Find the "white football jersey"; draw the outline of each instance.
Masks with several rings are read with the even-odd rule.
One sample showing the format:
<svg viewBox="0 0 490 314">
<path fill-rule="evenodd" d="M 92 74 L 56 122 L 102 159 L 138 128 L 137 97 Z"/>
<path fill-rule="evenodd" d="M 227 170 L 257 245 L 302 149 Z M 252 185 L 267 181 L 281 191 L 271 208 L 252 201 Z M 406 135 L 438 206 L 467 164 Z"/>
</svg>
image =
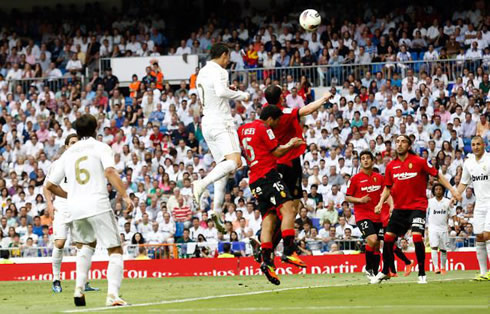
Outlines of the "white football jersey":
<svg viewBox="0 0 490 314">
<path fill-rule="evenodd" d="M 456 212 L 449 199 L 447 198 L 443 198 L 439 201 L 434 197 L 429 199 L 428 204 L 428 216 L 427 214 L 428 222 L 428 227 L 430 231 L 442 232 L 448 230 L 448 219 L 456 215 Z"/>
<path fill-rule="evenodd" d="M 470 154 L 464 162 L 461 183 L 468 185 L 472 183 L 476 200 L 475 209 L 483 207 L 490 207 L 490 153 L 485 152 L 478 162 L 474 154 Z"/>
<path fill-rule="evenodd" d="M 112 210 L 108 196 L 107 185 L 104 170 L 110 167 L 115 167 L 113 151 L 108 145 L 98 141 L 93 138 L 87 138 L 79 141 L 69 148 L 61 157 L 58 161 L 57 165 L 50 174 L 47 180 L 55 184 L 60 185 L 66 176 L 67 182 L 67 186 L 66 191 L 68 195 L 67 199 L 68 207 L 71 213 L 71 219 L 76 220 L 94 216 Z"/>
<path fill-rule="evenodd" d="M 55 216 L 57 216 L 57 219 L 60 218 L 67 222 L 71 221 L 71 217 L 70 219 L 71 214 L 69 210 L 68 211 L 68 206 L 67 199 L 61 197 L 55 196 L 55 198 L 53 202 L 53 205 L 55 209 Z M 59 158 L 58 160 L 54 161 L 50 166 L 47 177 L 49 178 L 51 174 L 52 173 L 59 162 Z M 68 186 L 67 185 L 67 181 L 66 176 L 59 185 L 63 190 L 67 191 Z"/>
<path fill-rule="evenodd" d="M 203 123 L 218 123 L 223 120 L 228 121 L 233 121 L 229 101 L 230 99 L 235 100 L 244 100 L 248 95 L 247 93 L 240 91 L 234 91 L 228 88 L 228 72 L 219 65 L 212 61 L 208 61 L 207 63 L 199 72 L 196 82 L 197 89 L 203 106 Z"/>
</svg>

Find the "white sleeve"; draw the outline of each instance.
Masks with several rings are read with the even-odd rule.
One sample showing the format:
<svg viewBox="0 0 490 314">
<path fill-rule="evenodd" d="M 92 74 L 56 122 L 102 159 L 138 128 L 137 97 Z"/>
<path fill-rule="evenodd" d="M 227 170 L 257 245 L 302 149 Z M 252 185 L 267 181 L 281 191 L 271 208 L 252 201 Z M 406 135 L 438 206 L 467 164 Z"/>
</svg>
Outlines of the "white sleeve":
<svg viewBox="0 0 490 314">
<path fill-rule="evenodd" d="M 460 183 L 467 185 L 469 185 L 471 181 L 471 176 L 467 168 L 467 164 L 468 160 L 467 161 L 463 163 L 463 170 L 461 179 Z"/>
<path fill-rule="evenodd" d="M 66 175 L 65 174 L 64 168 L 63 155 L 57 162 L 52 164 L 51 166 L 47 177 L 46 180 L 54 184 L 59 185 L 64 179 Z"/>
<path fill-rule="evenodd" d="M 234 91 L 228 88 L 228 72 L 225 70 L 213 73 L 214 88 L 217 96 L 223 98 L 235 100 L 245 100 L 247 97 L 249 94 L 241 91 Z"/>
<path fill-rule="evenodd" d="M 106 144 L 102 144 L 101 147 L 100 157 L 104 170 L 111 167 L 115 169 L 114 154 L 111 148 Z"/>
</svg>

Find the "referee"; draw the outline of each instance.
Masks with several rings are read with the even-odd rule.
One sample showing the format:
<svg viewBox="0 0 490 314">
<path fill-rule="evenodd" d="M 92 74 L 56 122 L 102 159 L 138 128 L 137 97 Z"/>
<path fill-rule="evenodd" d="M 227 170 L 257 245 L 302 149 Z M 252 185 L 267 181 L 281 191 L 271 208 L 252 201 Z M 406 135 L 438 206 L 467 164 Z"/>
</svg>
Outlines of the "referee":
<svg viewBox="0 0 490 314">
<path fill-rule="evenodd" d="M 386 200 L 390 195 L 393 197 L 394 209 L 386 230 L 384 238 L 383 257 L 383 270 L 371 279 L 371 284 L 380 283 L 382 280 L 389 279 L 389 268 L 394 262 L 393 246 L 398 236 L 404 236 L 408 230 L 412 231 L 413 240 L 415 247 L 415 251 L 419 267 L 418 280 L 419 284 L 427 284 L 425 269 L 425 246 L 423 241 L 423 237 L 425 230 L 425 224 L 426 212 L 428 205 L 428 200 L 426 195 L 427 183 L 429 175 L 436 177 L 443 186 L 448 189 L 455 198 L 459 198 L 459 192 L 454 188 L 450 184 L 444 176 L 426 160 L 416 155 L 411 148 L 412 142 L 410 138 L 406 135 L 399 135 L 396 140 L 396 151 L 397 157 L 387 165 L 385 176 L 385 187 L 378 203 L 375 209 L 375 213 L 380 213 L 383 205 Z"/>
</svg>

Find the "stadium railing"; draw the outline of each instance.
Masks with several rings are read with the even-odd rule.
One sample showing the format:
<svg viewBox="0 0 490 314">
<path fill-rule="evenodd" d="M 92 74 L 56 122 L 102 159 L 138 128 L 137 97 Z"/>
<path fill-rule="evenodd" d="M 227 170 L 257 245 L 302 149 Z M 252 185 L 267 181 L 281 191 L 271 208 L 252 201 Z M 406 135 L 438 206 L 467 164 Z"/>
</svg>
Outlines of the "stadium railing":
<svg viewBox="0 0 490 314">
<path fill-rule="evenodd" d="M 8 80 L 9 91 L 14 93 L 18 86 L 21 86 L 23 93 L 27 93 L 32 85 L 40 92 L 43 90 L 44 86 L 49 86 L 50 90 L 54 92 L 61 90 L 61 88 L 71 82 L 73 83 L 74 81 L 72 77 L 49 78 L 45 77 L 39 78 L 33 78 L 14 80 Z M 82 86 L 82 91 L 85 84 L 85 76 L 78 76 L 75 82 L 79 82 Z"/>
<path fill-rule="evenodd" d="M 238 256 L 251 256 L 253 251 L 248 241 L 242 241 L 238 242 L 197 242 L 157 244 L 123 245 L 124 253 L 125 257 L 129 259 L 137 259 L 140 257 L 145 257 L 149 259 L 173 259 L 203 257 L 213 257 L 219 254 L 223 253 L 223 247 L 225 243 L 230 243 L 232 251 Z M 312 241 L 307 240 L 305 249 L 311 251 L 313 255 L 319 255 L 330 252 L 333 244 L 337 244 L 339 250 L 345 252 L 362 252 L 365 242 L 361 239 L 352 238 L 354 239 L 337 239 L 327 242 L 319 240 Z M 28 257 L 51 257 L 52 247 L 30 247 L 23 246 L 19 247 L 0 248 L 0 259 L 3 258 L 15 257 L 19 258 Z M 473 235 L 469 237 L 449 237 L 450 251 L 465 251 L 474 249 L 476 239 Z M 64 251 L 64 256 L 76 256 L 76 247 L 67 247 Z M 99 249 L 102 252 L 106 250 Z"/>
<path fill-rule="evenodd" d="M 412 69 L 417 76 L 422 70 L 433 76 L 438 66 L 442 67 L 443 71 L 448 77 L 449 82 L 453 81 L 462 73 L 464 68 L 468 68 L 472 72 L 482 65 L 487 69 L 489 64 L 483 64 L 483 59 L 468 59 L 464 60 L 456 59 L 449 59 L 447 60 L 436 60 L 432 61 L 416 60 L 401 62 L 379 62 L 364 64 L 315 65 L 311 66 L 276 67 L 272 68 L 253 68 L 235 69 L 229 70 L 230 77 L 230 81 L 238 80 L 238 82 L 247 84 L 252 81 L 256 81 L 260 84 L 264 83 L 266 79 L 279 80 L 281 84 L 287 83 L 287 76 L 291 75 L 294 82 L 300 82 L 301 76 L 306 76 L 313 87 L 340 85 L 352 74 L 357 79 L 362 79 L 366 72 L 371 72 L 374 80 L 374 74 L 378 72 L 384 73 L 384 78 L 392 77 L 395 72 L 401 74 L 401 79 L 404 77 L 408 69 Z"/>
</svg>

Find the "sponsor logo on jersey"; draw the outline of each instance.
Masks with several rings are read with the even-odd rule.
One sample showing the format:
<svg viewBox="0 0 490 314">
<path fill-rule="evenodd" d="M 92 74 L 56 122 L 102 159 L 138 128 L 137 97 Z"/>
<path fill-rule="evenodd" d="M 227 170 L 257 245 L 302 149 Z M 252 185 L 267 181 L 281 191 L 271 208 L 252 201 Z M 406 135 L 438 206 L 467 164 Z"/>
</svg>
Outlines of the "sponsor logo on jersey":
<svg viewBox="0 0 490 314">
<path fill-rule="evenodd" d="M 446 215 L 447 213 L 447 211 L 445 210 L 434 210 L 433 213 L 435 215 L 439 214 L 440 215 Z"/>
<path fill-rule="evenodd" d="M 489 176 L 487 175 L 480 175 L 478 176 L 472 175 L 471 178 L 473 182 L 478 181 L 482 181 L 489 180 Z"/>
<path fill-rule="evenodd" d="M 417 172 L 400 172 L 402 173 L 397 173 L 393 175 L 393 177 L 399 180 L 407 180 L 413 178 L 417 176 Z"/>
<path fill-rule="evenodd" d="M 275 136 L 272 130 L 270 129 L 268 129 L 267 132 L 269 139 L 272 140 L 276 137 Z"/>
<path fill-rule="evenodd" d="M 394 166 L 393 169 L 397 169 L 401 167 L 402 166 Z"/>
<path fill-rule="evenodd" d="M 361 191 L 364 191 L 370 193 L 380 190 L 381 186 L 382 185 L 373 185 L 369 186 L 361 187 Z"/>
</svg>

